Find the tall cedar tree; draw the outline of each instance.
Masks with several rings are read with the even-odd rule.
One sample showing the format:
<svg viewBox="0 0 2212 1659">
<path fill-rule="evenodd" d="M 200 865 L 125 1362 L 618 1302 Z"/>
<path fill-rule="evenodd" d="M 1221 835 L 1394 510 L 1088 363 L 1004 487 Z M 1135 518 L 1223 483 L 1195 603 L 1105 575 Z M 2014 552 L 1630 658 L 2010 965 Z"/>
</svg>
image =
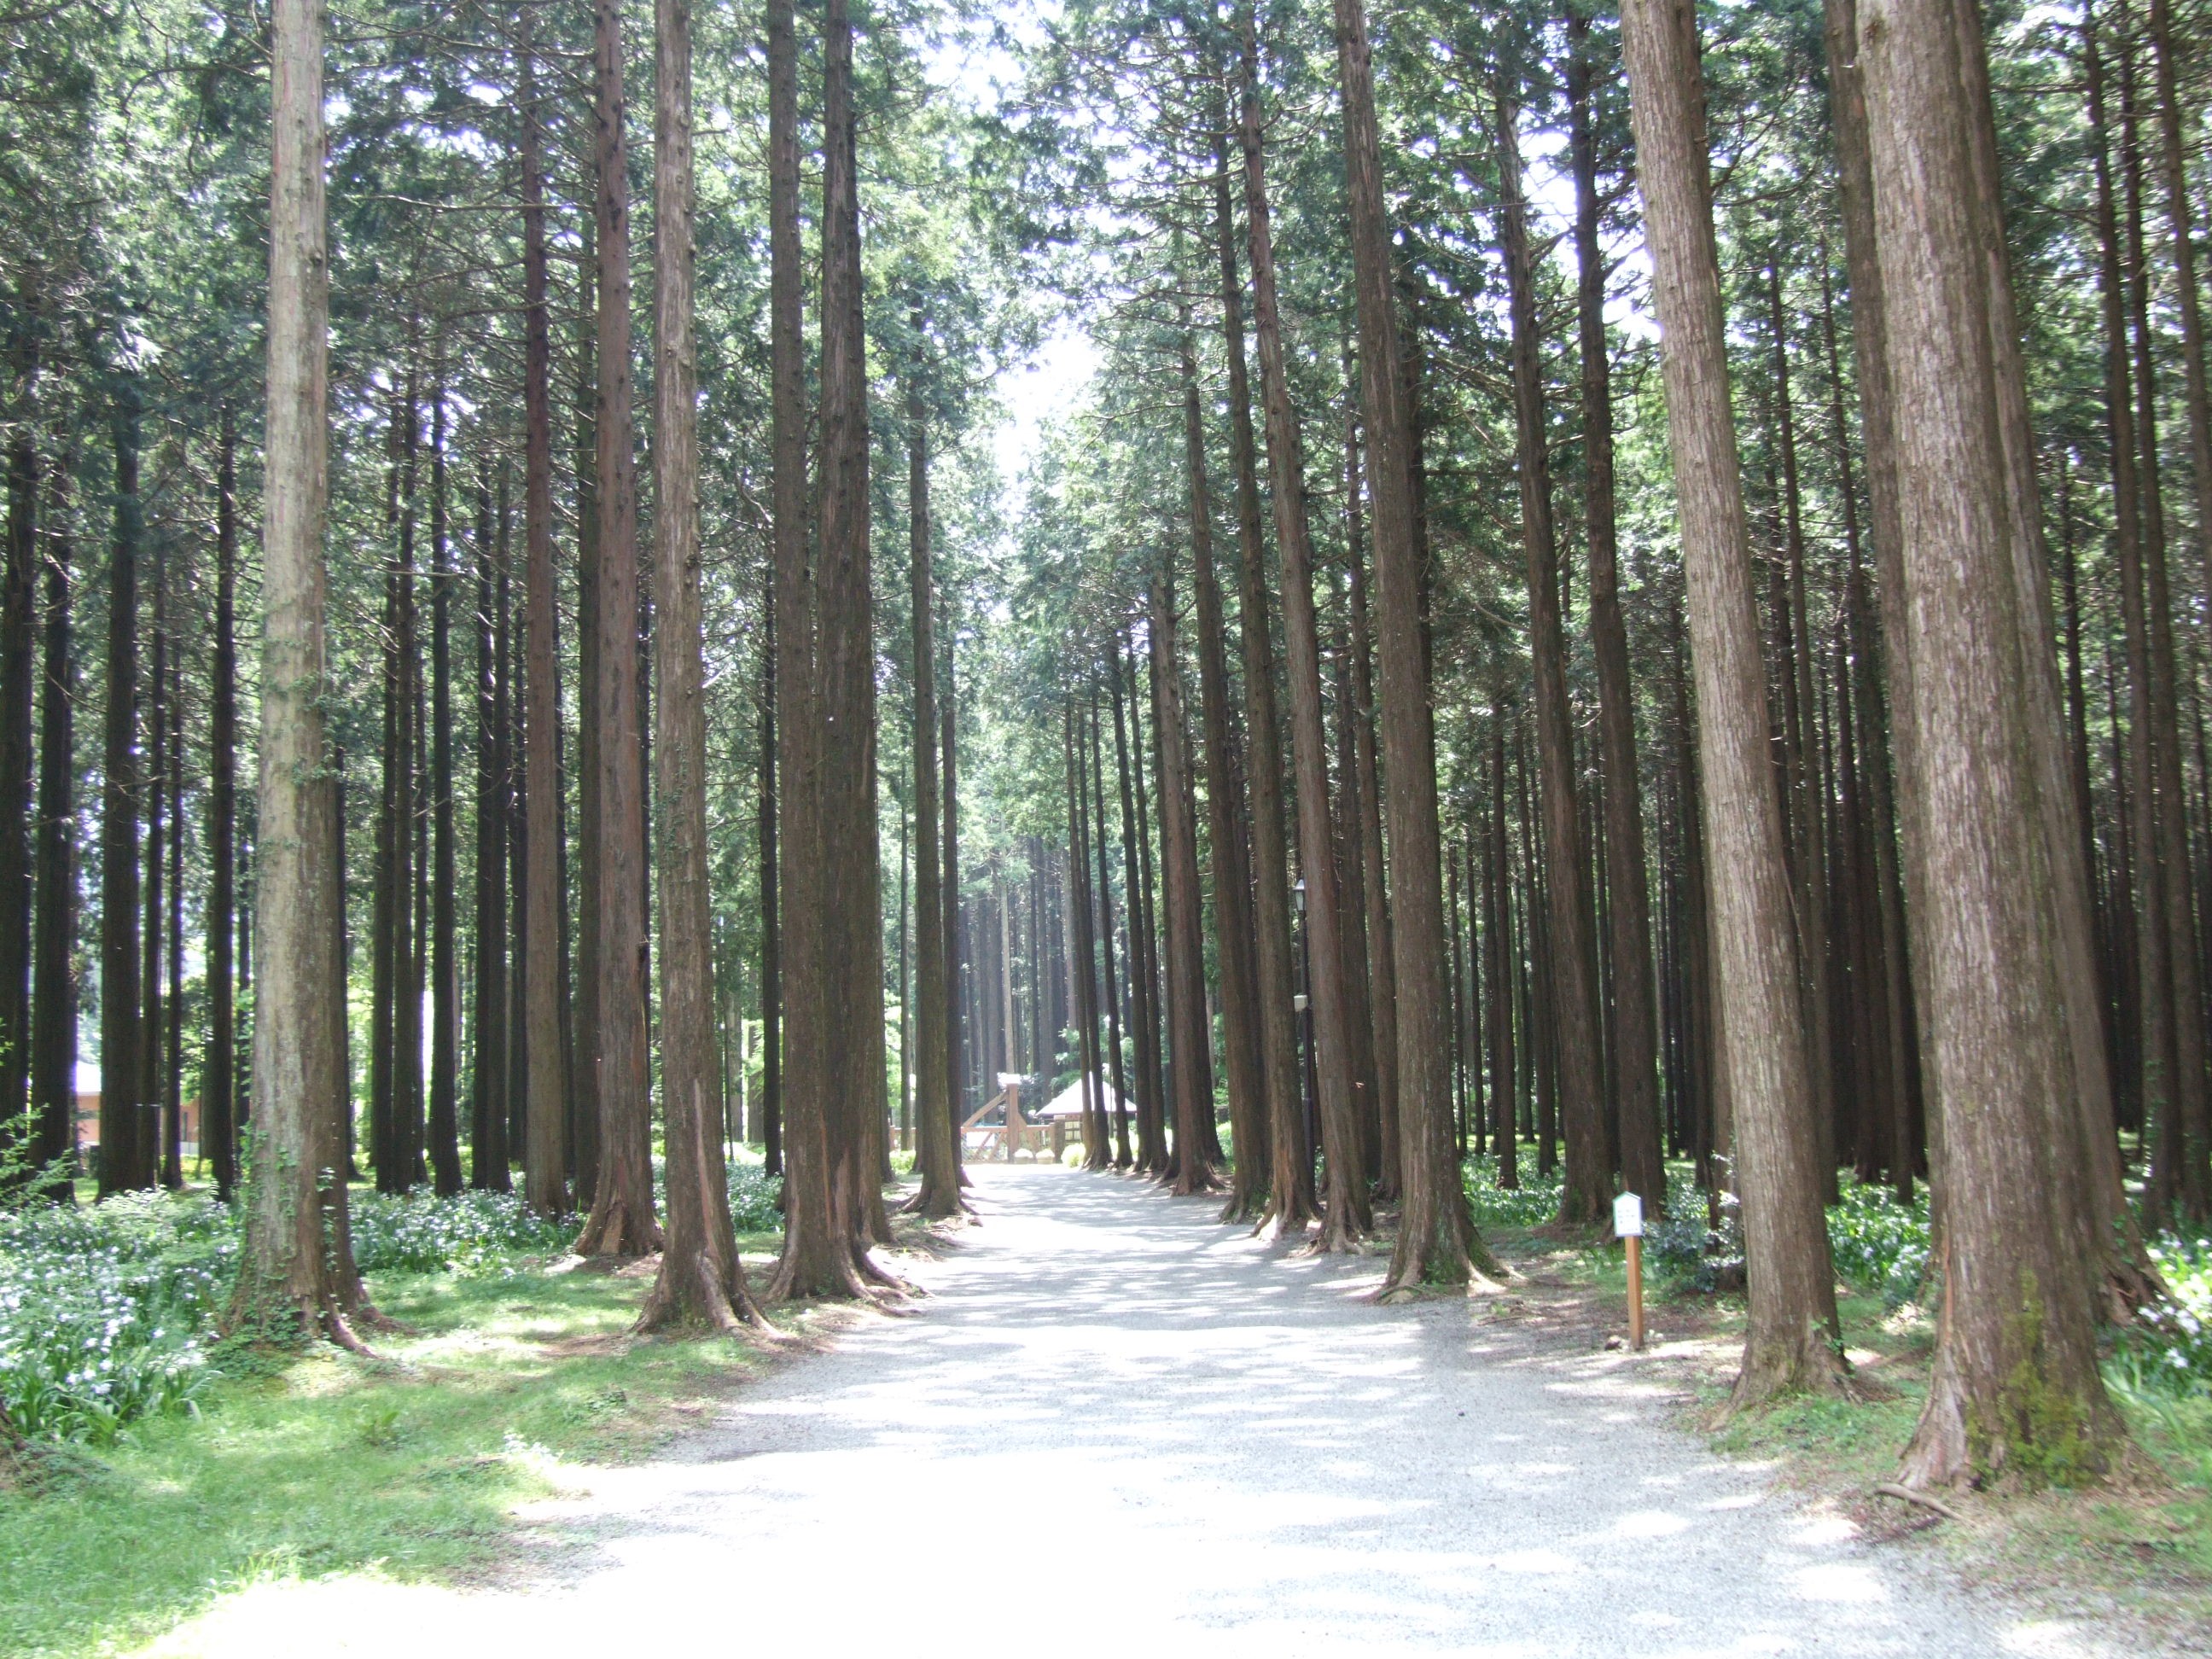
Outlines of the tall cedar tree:
<svg viewBox="0 0 2212 1659">
<path fill-rule="evenodd" d="M 1422 562 L 1415 512 L 1413 430 L 1398 329 L 1390 240 L 1385 216 L 1371 56 L 1364 0 L 1334 0 L 1364 409 L 1368 435 L 1381 666 L 1381 708 L 1391 870 L 1394 963 L 1397 999 L 1402 1208 L 1385 1295 L 1411 1294 L 1430 1285 L 1458 1285 L 1497 1268 L 1472 1221 L 1454 1152 L 1441 855 L 1428 655 L 1422 616 Z"/>
<path fill-rule="evenodd" d="M 596 729 L 599 817 L 584 830 L 599 852 L 596 1023 L 582 1030 L 584 1064 L 592 1068 L 598 1100 L 598 1167 L 591 1214 L 575 1245 L 579 1255 L 634 1255 L 659 1249 L 662 1231 L 654 1215 L 646 995 L 647 951 L 645 805 L 635 738 L 640 720 L 639 589 L 635 460 L 631 408 L 629 210 L 620 0 L 595 0 L 593 128 L 596 168 L 597 312 L 596 481 L 599 565 L 594 604 L 599 657 L 583 718 Z"/>
<path fill-rule="evenodd" d="M 318 0 L 278 0 L 273 12 L 273 100 L 263 580 L 263 653 L 255 901 L 260 932 L 252 1073 L 252 1153 L 238 1274 L 223 1322 L 227 1334 L 276 1336 L 319 1332 L 356 1347 L 349 1321 L 362 1305 L 351 1256 L 343 1165 L 345 1081 L 340 965 L 331 958 L 336 935 L 337 821 L 325 734 L 327 456 L 328 270 L 324 185 L 323 10 Z"/>
<path fill-rule="evenodd" d="M 1928 908 L 1915 921 L 1935 1000 L 1926 1012 L 1944 1161 L 1943 1310 L 1929 1393 L 1905 1465 L 1908 1480 L 1929 1485 L 2014 1471 L 2067 1473 L 2100 1462 L 2122 1432 L 2097 1372 L 2088 1285 L 2051 1126 L 2073 1110 L 2054 878 L 2043 834 L 2039 769 L 2021 686 L 2027 676 L 2014 569 L 2016 535 L 1993 312 L 2010 309 L 1985 234 L 1997 210 L 1976 153 L 1981 33 L 1952 0 L 1871 0 L 1861 15 L 1861 41 L 1890 368 L 1899 404 L 1916 412 L 1898 431 L 1907 631 L 1902 647 L 1911 661 Z"/>
<path fill-rule="evenodd" d="M 752 1308 L 732 1229 L 725 1158 L 714 986 L 708 822 L 694 279 L 696 222 L 690 0 L 656 0 L 654 343 L 655 441 L 654 592 L 656 602 L 654 731 L 659 866 L 661 1079 L 665 1106 L 668 1224 L 655 1281 L 637 1320 L 639 1329 L 695 1322 L 721 1330 L 767 1324 Z"/>
<path fill-rule="evenodd" d="M 1832 1266 L 1820 1194 L 1780 812 L 1771 772 L 1765 681 L 1729 390 L 1695 15 L 1683 0 L 1630 0 L 1621 26 L 1648 242 L 1651 252 L 1695 667 L 1705 865 L 1711 876 L 1711 939 L 1720 965 L 1722 1063 L 1734 1126 L 1751 1302 L 1745 1358 L 1733 1398 L 1744 1406 L 1791 1390 L 1836 1391 L 1842 1384 Z"/>
<path fill-rule="evenodd" d="M 1239 136 L 1243 156 L 1247 233 L 1273 514 L 1279 554 L 1305 929 L 1312 1056 L 1327 1181 L 1320 1244 L 1327 1251 L 1350 1251 L 1371 1227 L 1367 1176 L 1356 1114 L 1347 984 L 1342 971 L 1344 906 L 1334 857 L 1327 742 L 1322 698 L 1319 629 L 1313 593 L 1313 556 L 1301 432 L 1290 388 L 1279 307 L 1259 92 L 1259 46 L 1252 7 L 1240 11 L 1243 41 Z"/>
</svg>

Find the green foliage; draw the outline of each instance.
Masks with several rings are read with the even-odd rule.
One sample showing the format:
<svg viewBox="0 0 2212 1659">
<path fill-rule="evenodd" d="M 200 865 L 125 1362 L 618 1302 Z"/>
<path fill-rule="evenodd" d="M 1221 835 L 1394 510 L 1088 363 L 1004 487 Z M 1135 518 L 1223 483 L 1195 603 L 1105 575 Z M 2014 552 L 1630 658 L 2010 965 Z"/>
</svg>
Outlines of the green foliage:
<svg viewBox="0 0 2212 1659">
<path fill-rule="evenodd" d="M 1485 1155 L 1468 1158 L 1462 1166 L 1463 1182 L 1474 1219 L 1479 1228 L 1531 1228 L 1545 1224 L 1558 1216 L 1561 1200 L 1561 1178 L 1558 1172 L 1547 1176 L 1522 1172 L 1518 1187 L 1508 1188 L 1498 1185 L 1496 1159 Z"/>
<path fill-rule="evenodd" d="M 1838 1201 L 1826 1211 L 1835 1273 L 1852 1284 L 1879 1293 L 1892 1310 L 1921 1298 L 1929 1262 L 1930 1243 L 1929 1200 L 1924 1186 L 1910 1206 L 1899 1203 L 1889 1188 L 1853 1182 L 1843 1187 Z"/>
<path fill-rule="evenodd" d="M 203 1381 L 209 1329 L 235 1269 L 235 1226 L 228 1212 L 210 1200 L 143 1193 L 92 1207 L 40 1206 L 0 1214 L 0 1402 L 21 1433 L 34 1438 L 110 1444 L 134 1419 L 188 1409 Z"/>
<path fill-rule="evenodd" d="M 1666 1213 L 1646 1221 L 1645 1253 L 1654 1277 L 1674 1290 L 1707 1294 L 1742 1285 L 1745 1259 L 1739 1206 L 1733 1193 L 1721 1194 L 1717 1226 L 1711 1222 L 1702 1194 L 1691 1191 L 1682 1193 Z"/>
<path fill-rule="evenodd" d="M 2169 1234 L 2149 1245 L 2149 1256 L 2168 1290 L 2166 1299 L 2142 1311 L 2135 1326 L 2121 1337 L 2118 1358 L 2139 1392 L 2212 1399 L 2212 1240 L 2185 1241 Z"/>
<path fill-rule="evenodd" d="M 740 1163 L 732 1164 L 728 1170 L 730 1205 L 733 1230 L 737 1234 L 780 1232 L 783 1218 L 779 1206 L 783 1182 L 781 1176 L 769 1176 L 762 1165 Z"/>
<path fill-rule="evenodd" d="M 420 1192 L 398 1196 L 357 1191 L 351 1200 L 352 1237 L 356 1266 L 364 1273 L 396 1271 L 477 1273 L 505 1270 L 516 1255 L 552 1255 L 564 1249 L 577 1235 L 580 1217 L 547 1218 L 538 1216 L 515 1194 L 470 1190 L 447 1199 Z"/>
<path fill-rule="evenodd" d="M 0 1213 L 0 1404 L 21 1433 L 36 1439 L 111 1445 L 134 1420 L 191 1410 L 213 1367 L 232 1374 L 257 1368 L 240 1344 L 214 1347 L 212 1323 L 228 1297 L 239 1254 L 236 1216 L 209 1198 L 150 1192 L 118 1197 L 89 1207 L 39 1206 Z M 356 1262 L 364 1272 L 416 1271 L 487 1275 L 512 1272 L 518 1257 L 558 1252 L 575 1236 L 576 1218 L 538 1218 L 514 1195 L 471 1192 L 455 1196 L 354 1194 L 353 1233 Z"/>
</svg>

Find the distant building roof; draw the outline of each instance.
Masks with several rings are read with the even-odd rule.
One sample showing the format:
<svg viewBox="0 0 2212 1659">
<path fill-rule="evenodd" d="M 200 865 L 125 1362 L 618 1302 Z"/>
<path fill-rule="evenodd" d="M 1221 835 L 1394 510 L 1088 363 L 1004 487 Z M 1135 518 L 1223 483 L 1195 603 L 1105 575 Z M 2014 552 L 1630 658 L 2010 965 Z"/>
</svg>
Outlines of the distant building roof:
<svg viewBox="0 0 2212 1659">
<path fill-rule="evenodd" d="M 1079 1077 L 1042 1109 L 1024 1115 L 1032 1121 L 1045 1119 L 1080 1117 L 1085 1109 L 1083 1078 Z M 1106 1112 L 1110 1115 L 1119 1109 L 1121 1103 L 1111 1085 L 1100 1079 L 1100 1092 Z"/>
</svg>

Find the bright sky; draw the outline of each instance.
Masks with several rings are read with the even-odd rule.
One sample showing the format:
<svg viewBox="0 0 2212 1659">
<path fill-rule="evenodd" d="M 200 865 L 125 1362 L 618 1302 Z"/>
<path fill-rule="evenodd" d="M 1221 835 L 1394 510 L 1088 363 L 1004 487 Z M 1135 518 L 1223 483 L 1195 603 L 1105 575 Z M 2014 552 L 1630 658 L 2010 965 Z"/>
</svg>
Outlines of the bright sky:
<svg viewBox="0 0 2212 1659">
<path fill-rule="evenodd" d="M 997 389 L 1008 416 L 994 438 L 1000 476 L 1012 484 L 1037 453 L 1047 422 L 1078 404 L 1098 362 L 1098 353 L 1082 328 L 1065 321 L 1050 329 L 1031 357 L 1000 375 Z M 1019 46 L 1041 43 L 1047 21 L 1059 10 L 1058 0 L 996 0 L 992 15 L 936 42 L 922 56 L 933 82 L 948 94 L 975 108 L 994 109 L 1014 88 L 1021 69 L 1013 51 L 993 37 L 995 30 Z"/>
</svg>

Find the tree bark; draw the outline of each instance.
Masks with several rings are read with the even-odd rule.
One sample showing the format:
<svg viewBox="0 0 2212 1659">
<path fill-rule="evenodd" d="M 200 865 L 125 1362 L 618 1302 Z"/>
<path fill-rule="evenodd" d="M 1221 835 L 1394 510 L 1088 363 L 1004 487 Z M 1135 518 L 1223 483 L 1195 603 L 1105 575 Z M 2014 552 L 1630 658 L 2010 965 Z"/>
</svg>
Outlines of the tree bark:
<svg viewBox="0 0 2212 1659">
<path fill-rule="evenodd" d="M 950 1030 L 952 1015 L 941 849 L 936 666 L 927 414 L 921 379 L 921 319 L 918 306 L 914 315 L 917 361 L 908 368 L 906 407 L 908 447 L 909 588 L 912 631 L 915 965 L 913 1019 L 920 1188 L 908 1207 L 932 1217 L 952 1217 L 962 1209 L 954 1147 L 959 1115 L 951 1087 Z"/>
<path fill-rule="evenodd" d="M 1242 285 L 1238 275 L 1224 151 L 1218 159 L 1217 192 L 1221 290 L 1237 504 L 1242 645 L 1255 903 L 1256 1028 L 1271 1158 L 1267 1206 L 1258 1224 L 1274 1222 L 1278 1237 L 1300 1231 L 1320 1216 L 1313 1187 L 1313 1159 L 1303 1112 L 1293 1003 L 1294 992 L 1286 836 L 1282 802 L 1283 762 L 1275 692 L 1275 672 L 1243 331 Z"/>
<path fill-rule="evenodd" d="M 1608 956 L 1611 970 L 1615 1085 L 1621 1181 L 1656 1211 L 1663 1207 L 1667 1191 L 1656 1087 L 1656 1000 L 1633 690 L 1619 587 L 1610 361 L 1604 316 L 1607 268 L 1601 237 L 1592 43 L 1588 14 L 1569 8 L 1566 75 L 1571 107 L 1571 158 L 1576 188 L 1575 241 L 1577 272 L 1577 347 L 1580 364 L 1585 530 L 1589 557 L 1589 630 L 1599 686 Z"/>
<path fill-rule="evenodd" d="M 1250 3 L 1239 10 L 1243 39 L 1240 133 L 1243 153 L 1247 230 L 1273 507 L 1280 571 L 1301 876 L 1304 888 L 1308 993 L 1326 1186 L 1317 1248 L 1326 1252 L 1352 1251 L 1373 1226 L 1352 1076 L 1350 1012 L 1343 972 L 1343 908 L 1334 857 L 1327 741 L 1322 698 L 1319 632 L 1313 592 L 1313 557 L 1300 428 L 1291 397 L 1279 309 L 1258 86 L 1258 40 Z"/>
<path fill-rule="evenodd" d="M 1548 907 L 1550 1003 L 1559 1024 L 1559 1090 L 1565 1165 L 1558 1222 L 1563 1228 L 1609 1227 L 1613 1182 L 1608 1146 L 1597 980 L 1576 780 L 1572 715 L 1568 699 L 1556 529 L 1553 520 L 1545 398 L 1514 98 L 1501 88 L 1496 114 L 1501 198 L 1499 225 L 1508 276 L 1518 478 L 1527 588 Z"/>
<path fill-rule="evenodd" d="M 2144 251 L 2142 161 L 2132 50 L 2123 52 L 2120 62 L 2130 307 L 2135 357 L 2136 440 L 2138 446 L 2137 528 L 2149 633 L 2152 723 L 2148 728 L 2155 789 L 2144 799 L 2162 872 L 2162 907 L 2148 920 L 2166 928 L 2172 996 L 2174 1050 L 2170 1086 L 2178 1130 L 2175 1194 L 2185 1221 L 2202 1223 L 2212 1210 L 2212 1149 L 2208 1149 L 2206 1051 L 2194 881 L 2182 769 L 2177 666 L 2157 427 L 2157 394 L 2150 319 L 2150 276 Z"/>
<path fill-rule="evenodd" d="M 1221 1219 L 1257 1222 L 1264 1212 L 1271 1165 L 1269 1120 L 1255 1006 L 1258 994 L 1249 847 L 1224 642 L 1224 625 L 1212 553 L 1213 513 L 1194 343 L 1187 306 L 1183 308 L 1180 346 L 1186 467 L 1192 554 L 1215 931 L 1222 1010 L 1222 1040 L 1233 1154 L 1230 1194 Z M 1188 1012 L 1177 1000 L 1174 966 L 1179 913 L 1170 897 L 1167 1023 L 1170 1079 L 1179 1103 L 1183 1084 L 1175 1053 L 1187 1040 Z M 1152 659 L 1156 731 L 1164 765 L 1168 740 L 1163 695 L 1182 708 L 1181 682 L 1164 692 L 1158 684 L 1161 660 L 1156 650 Z M 1164 769 L 1160 775 L 1164 888 L 1176 854 L 1165 838 L 1172 790 Z M 1217 205 L 1225 225 L 1226 159 L 1217 173 Z M 1179 1182 L 1187 1142 L 1178 1115 L 1176 1158 Z M 1187 893 L 1196 902 L 1195 884 Z"/>
<path fill-rule="evenodd" d="M 126 374 L 117 383 L 111 419 L 115 465 L 113 535 L 109 587 L 101 828 L 100 1127 L 100 1195 L 105 1197 L 149 1184 L 150 1177 L 142 1107 L 143 1071 L 139 948 L 139 824 L 143 786 L 137 749 L 137 568 L 143 531 L 138 453 L 142 394 L 135 379 Z"/>
<path fill-rule="evenodd" d="M 1362 879 L 1379 1135 L 1379 1164 L 1376 1175 L 1376 1197 L 1395 1200 L 1401 1191 L 1402 1163 L 1395 984 L 1392 926 L 1382 830 L 1382 802 L 1376 740 L 1376 714 L 1362 499 L 1363 485 L 1358 411 L 1358 383 L 1347 367 L 1346 469 L 1348 596 L 1354 754 L 1358 817 L 1359 866 Z"/>
<path fill-rule="evenodd" d="M 525 287 L 525 555 L 523 628 L 521 873 L 517 960 L 522 1004 L 521 1084 L 526 1200 L 539 1214 L 562 1215 L 571 1206 L 568 1054 L 562 1018 L 568 971 L 562 950 L 559 799 L 561 792 L 552 530 L 552 422 L 541 125 L 529 36 L 521 47 L 520 82 Z"/>
<path fill-rule="evenodd" d="M 826 841 L 834 813 L 825 785 L 830 769 L 858 765 L 860 757 L 829 755 L 823 736 L 836 711 L 829 659 L 839 618 L 834 594 L 818 591 L 809 556 L 799 197 L 798 58 L 792 5 L 770 0 L 765 10 L 770 102 L 772 533 L 776 562 L 778 734 L 782 814 L 779 831 L 784 1025 L 785 1241 L 769 1299 L 863 1295 L 847 1222 L 849 1194 L 836 1187 L 837 1159 L 843 1143 L 838 1094 L 845 1084 L 832 1047 L 842 1041 L 842 1006 L 831 983 L 842 937 L 832 938 L 827 888 L 843 873 Z M 837 474 L 850 465 L 849 410 L 842 409 L 835 446 L 827 429 L 831 384 L 840 399 L 850 398 L 848 318 L 830 320 L 829 271 L 845 264 L 840 249 L 825 257 L 822 559 L 825 588 L 847 544 L 829 536 L 830 500 L 851 483 Z M 843 240 L 842 202 L 830 213 L 831 173 L 845 191 L 843 130 L 849 115 L 850 26 L 842 0 L 836 0 L 826 35 L 836 84 L 829 112 L 824 220 L 831 240 Z M 840 496 L 841 535 L 849 537 L 851 503 Z M 842 353 L 832 374 L 828 349 L 834 340 Z"/>
<path fill-rule="evenodd" d="M 429 810 L 432 842 L 430 974 L 432 1016 L 429 1097 L 429 1155 L 434 1189 L 441 1197 L 459 1193 L 463 1182 L 459 1152 L 459 1076 L 460 1056 L 460 987 L 456 910 L 457 859 L 454 823 L 452 635 L 453 592 L 459 576 L 452 558 L 448 511 L 445 392 L 442 373 L 434 387 L 432 417 L 431 580 L 433 612 Z"/>
<path fill-rule="evenodd" d="M 1195 928 L 1177 923 L 1179 918 L 1196 918 L 1200 904 L 1194 817 L 1189 809 L 1183 693 L 1176 643 L 1176 624 L 1169 543 L 1163 541 L 1152 561 L 1148 586 L 1148 623 L 1154 728 L 1158 744 L 1164 907 L 1170 921 L 1167 939 L 1167 1030 L 1175 1127 L 1175 1167 L 1170 1190 L 1180 1196 L 1205 1193 L 1218 1185 L 1206 1148 L 1202 1118 L 1210 1117 L 1213 1106 L 1204 1059 L 1209 1047 L 1203 969 Z M 1205 503 L 1203 469 L 1194 473 L 1194 512 Z M 1190 387 L 1189 335 L 1183 334 L 1187 395 Z M 1186 399 L 1187 418 L 1194 419 L 1195 404 Z M 1237 1145 L 1240 1165 L 1245 1148 Z"/>
<path fill-rule="evenodd" d="M 1966 40 L 1951 0 L 1871 0 L 1860 32 L 1891 371 L 1899 404 L 1916 416 L 1898 434 L 1907 620 L 1929 902 L 1916 920 L 1935 1000 L 1925 1012 L 1942 1118 L 1943 1304 L 1931 1389 L 1904 1468 L 1911 1482 L 1943 1485 L 1972 1474 L 2069 1474 L 2096 1464 L 2120 1431 L 2098 1377 L 2085 1273 L 2068 1256 L 2079 1251 L 2049 1128 L 2067 1120 L 2073 1069 L 2057 949 L 2057 905 L 2027 706 L 2017 691 L 2027 674 L 2014 574 L 2014 507 L 1991 322 L 1992 284 L 1984 231 L 1995 204 L 1981 201 Z"/>
<path fill-rule="evenodd" d="M 495 540 L 489 458 L 479 458 L 477 492 L 476 574 L 477 834 L 474 878 L 474 1054 L 471 1070 L 470 1185 L 480 1190 L 510 1191 L 507 1085 L 509 1066 L 507 1010 L 509 1003 L 507 881 L 511 800 L 509 707 L 507 673 L 509 634 L 504 484 Z"/>
<path fill-rule="evenodd" d="M 21 396 L 8 442 L 6 546 L 0 565 L 0 1147 L 21 1141 L 30 1095 L 33 930 L 33 732 L 37 645 L 37 517 L 39 478 L 36 428 L 40 313 L 35 279 L 27 269 L 20 274 L 9 367 Z"/>
<path fill-rule="evenodd" d="M 646 988 L 647 921 L 645 911 L 646 816 L 638 757 L 631 744 L 640 724 L 639 592 L 635 452 L 631 404 L 629 210 L 620 0 L 595 0 L 593 134 L 596 165 L 597 385 L 594 410 L 599 569 L 593 605 L 599 653 L 583 719 L 596 725 L 599 820 L 583 830 L 599 846 L 596 1028 L 584 1027 L 585 1052 L 598 1096 L 599 1161 L 590 1217 L 575 1245 L 578 1255 L 637 1255 L 660 1248 L 651 1165 L 652 1123 Z"/>
<path fill-rule="evenodd" d="M 78 884 L 76 853 L 75 709 L 77 686 L 72 646 L 72 548 L 66 497 L 70 469 L 65 460 L 52 470 L 41 678 L 32 1011 L 31 1099 L 36 1119 L 34 1157 L 42 1168 L 76 1153 L 75 1071 L 78 1041 L 78 994 L 73 960 L 77 936 Z M 224 1066 L 221 1097 L 207 1085 L 205 1121 L 229 1136 L 216 1143 L 219 1190 L 227 1201 L 234 1190 L 236 1167 L 230 1060 L 235 1039 L 229 998 L 231 958 L 227 932 L 220 957 L 210 952 L 211 1061 Z M 230 626 L 229 591 L 219 580 L 215 664 L 216 720 L 226 708 L 223 689 L 234 680 L 234 629 Z M 218 574 L 234 567 L 235 514 L 224 512 L 232 473 L 219 470 Z M 228 928 L 233 856 L 227 836 L 217 858 L 210 909 Z M 210 796 L 227 804 L 235 755 L 217 744 Z M 64 1173 L 50 1190 L 57 1200 L 74 1200 L 74 1186 Z M 234 564 L 221 563 L 225 525 Z"/>
<path fill-rule="evenodd" d="M 767 1328 L 750 1301 L 730 1213 L 721 1111 L 708 822 L 694 276 L 696 224 L 690 0 L 655 0 L 654 254 L 654 744 L 659 908 L 659 1012 L 668 1220 L 656 1279 L 636 1322 L 640 1331 L 692 1323 L 726 1332 L 747 1322 Z"/>
<path fill-rule="evenodd" d="M 1382 720 L 1389 813 L 1403 1190 L 1399 1231 L 1384 1294 L 1412 1293 L 1429 1285 L 1457 1285 L 1495 1267 L 1472 1221 L 1453 1156 L 1448 1020 L 1443 973 L 1445 941 L 1429 665 L 1422 623 L 1423 574 L 1414 498 L 1413 438 L 1400 349 L 1364 0 L 1334 0 L 1373 519 L 1382 668 Z"/>
<path fill-rule="evenodd" d="M 1740 1407 L 1792 1390 L 1836 1391 L 1842 1382 L 1829 1245 L 1822 1213 L 1780 817 L 1767 751 L 1765 690 L 1729 390 L 1694 13 L 1682 0 L 1635 0 L 1623 10 L 1623 36 L 1643 200 L 1662 336 L 1662 364 L 1683 540 L 1697 696 L 1705 866 L 1710 873 L 1711 939 L 1718 963 L 1720 1051 L 1734 1126 L 1751 1299 L 1745 1359 L 1733 1396 Z"/>
<path fill-rule="evenodd" d="M 323 697 L 326 691 L 325 518 L 327 493 L 327 258 L 323 173 L 322 9 L 317 0 L 279 0 L 273 12 L 273 127 L 263 591 L 264 630 L 255 906 L 261 934 L 252 1071 L 252 1155 L 238 1276 L 223 1324 L 226 1334 L 279 1339 L 319 1331 L 350 1346 L 359 1288 L 351 1258 L 343 1167 L 342 1006 L 336 995 L 337 823 L 323 728 Z"/>
</svg>

